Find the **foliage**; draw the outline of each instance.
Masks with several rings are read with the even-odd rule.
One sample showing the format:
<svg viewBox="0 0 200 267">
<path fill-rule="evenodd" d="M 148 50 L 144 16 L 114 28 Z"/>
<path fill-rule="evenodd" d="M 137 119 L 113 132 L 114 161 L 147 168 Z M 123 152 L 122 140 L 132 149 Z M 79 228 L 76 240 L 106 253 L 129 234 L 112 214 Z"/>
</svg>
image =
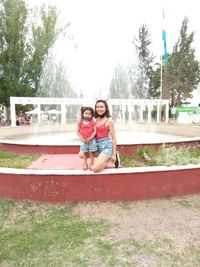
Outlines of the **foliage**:
<svg viewBox="0 0 200 267">
<path fill-rule="evenodd" d="M 46 10 L 44 6 L 42 6 L 39 12 L 36 10 L 28 10 L 24 0 L 1 0 L 0 3 L 0 98 L 6 107 L 10 105 L 9 100 L 11 96 L 34 96 L 36 93 L 41 73 L 42 65 L 44 59 L 49 49 L 55 40 L 59 31 L 56 28 L 56 24 L 58 15 L 55 7 L 50 7 Z M 35 20 L 33 20 L 37 18 L 37 24 Z M 38 18 L 39 15 L 40 21 Z"/>
<path fill-rule="evenodd" d="M 141 146 L 143 147 L 139 147 L 137 150 L 137 154 L 136 155 L 137 157 L 142 159 L 146 159 L 152 156 L 153 152 L 153 148 L 150 146 Z"/>
<path fill-rule="evenodd" d="M 133 167 L 135 165 L 135 161 L 133 157 L 128 155 L 124 156 L 126 155 L 120 155 L 120 159 L 123 165 L 124 166 L 129 167 Z"/>
<path fill-rule="evenodd" d="M 40 77 L 42 72 L 42 68 L 43 62 L 49 51 L 49 50 L 55 41 L 61 29 L 58 30 L 56 27 L 58 16 L 56 7 L 52 6 L 48 6 L 47 9 L 44 4 L 39 11 L 36 8 L 34 11 L 34 19 L 31 25 L 31 31 L 32 29 L 31 36 L 32 36 L 29 45 L 29 57 L 26 63 L 28 66 L 28 74 L 30 78 L 30 84 L 34 89 L 36 94 L 38 89 Z"/>
<path fill-rule="evenodd" d="M 169 63 L 167 67 L 167 71 L 169 76 L 170 94 L 171 98 L 172 106 L 180 106 L 182 102 L 188 98 L 191 98 L 191 94 L 194 89 L 196 89 L 198 84 L 200 80 L 200 67 L 199 63 L 195 58 L 195 50 L 192 45 L 194 38 L 194 32 L 188 34 L 188 24 L 189 20 L 186 16 L 183 20 L 179 38 L 173 49 L 173 53 L 169 58 Z"/>
<path fill-rule="evenodd" d="M 133 43 L 136 50 L 136 59 L 134 63 L 130 63 L 125 66 L 121 64 L 117 65 L 114 71 L 109 90 L 109 97 L 114 98 L 147 98 L 151 95 L 152 96 L 153 85 L 149 82 L 154 78 L 153 75 L 153 63 L 154 57 L 149 48 L 151 44 L 150 38 L 150 34 L 146 25 L 142 25 L 139 29 L 138 36 L 139 37 L 134 39 Z"/>
<path fill-rule="evenodd" d="M 200 162 L 200 149 L 196 148 L 184 147 L 177 148 L 174 146 L 168 146 L 162 145 L 157 152 L 154 150 L 153 146 L 149 146 L 139 147 L 138 149 L 135 157 L 132 157 L 132 161 L 130 161 L 130 156 L 123 156 L 121 157 L 122 161 L 122 165 L 126 167 L 141 166 L 167 166 L 178 165 L 195 164 L 199 164 Z"/>
<path fill-rule="evenodd" d="M 26 47 L 26 37 L 28 33 L 28 28 L 26 23 L 28 15 L 28 11 L 23 0 L 1 0 L 0 3 L 0 98 L 3 103 L 7 106 L 9 106 L 9 96 L 21 96 L 25 94 L 30 95 L 31 91 L 28 84 L 24 80 L 24 61 L 27 55 L 25 51 Z"/>
<path fill-rule="evenodd" d="M 150 94 L 149 88 L 149 84 L 152 77 L 154 56 L 150 51 L 149 47 L 151 44 L 151 39 L 150 41 L 151 36 L 147 26 L 144 24 L 139 28 L 138 37 L 132 42 L 135 46 L 138 59 L 138 75 L 137 82 L 140 86 L 137 89 L 137 91 L 139 98 L 149 98 Z"/>
<path fill-rule="evenodd" d="M 196 164 L 200 163 L 200 158 L 199 156 L 195 157 L 194 156 L 193 152 L 187 147 L 180 147 L 178 150 L 176 147 L 172 146 L 168 147 L 162 146 L 155 156 L 155 159 L 156 165 L 166 165 L 164 166 L 178 165 L 195 164 Z"/>
<path fill-rule="evenodd" d="M 156 63 L 149 82 L 149 94 L 151 98 L 155 99 L 160 98 L 161 94 L 161 90 L 160 88 L 161 84 L 160 79 L 161 79 L 160 75 L 161 71 L 161 67 L 159 63 Z"/>
<path fill-rule="evenodd" d="M 134 63 L 129 63 L 126 67 L 119 64 L 115 69 L 110 87 L 110 98 L 158 98 L 171 99 L 171 106 L 177 106 L 182 104 L 186 99 L 191 97 L 192 91 L 197 88 L 197 86 L 200 81 L 200 68 L 199 63 L 195 58 L 195 49 L 193 48 L 194 32 L 188 34 L 188 19 L 184 18 L 177 43 L 174 45 L 173 53 L 168 55 L 168 64 L 162 66 L 162 94 L 161 91 L 161 63 L 154 63 L 154 57 L 149 48 L 151 44 L 151 37 L 147 26 L 144 23 L 139 29 L 138 36 L 134 38 L 133 44 L 136 50 L 136 59 Z"/>
</svg>

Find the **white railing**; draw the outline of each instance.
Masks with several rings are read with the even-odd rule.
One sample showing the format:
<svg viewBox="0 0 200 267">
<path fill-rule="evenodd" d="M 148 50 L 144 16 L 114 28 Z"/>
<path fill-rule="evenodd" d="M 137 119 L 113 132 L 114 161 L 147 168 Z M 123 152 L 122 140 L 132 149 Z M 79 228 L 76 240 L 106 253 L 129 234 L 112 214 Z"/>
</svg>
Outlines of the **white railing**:
<svg viewBox="0 0 200 267">
<path fill-rule="evenodd" d="M 164 121 L 167 123 L 169 119 L 169 100 L 157 99 L 109 99 L 108 102 L 111 115 L 115 110 L 117 105 L 118 111 L 119 121 L 123 123 L 127 121 L 130 123 L 133 121 L 132 116 L 136 108 L 139 114 L 139 121 L 142 122 L 144 121 L 144 110 L 147 114 L 147 120 L 150 124 L 152 120 L 152 113 L 154 109 L 156 116 L 156 121 L 158 124 L 161 120 L 161 110 L 165 116 Z M 41 105 L 60 105 L 61 117 L 61 124 L 66 124 L 66 106 L 77 105 L 82 106 L 86 103 L 90 103 L 93 107 L 96 100 L 87 100 L 87 101 L 83 98 L 54 98 L 32 97 L 10 97 L 11 115 L 11 126 L 16 126 L 16 104 L 27 105 L 36 105 L 38 109 L 38 114 L 37 112 L 38 119 L 38 123 L 42 122 L 41 121 Z"/>
</svg>

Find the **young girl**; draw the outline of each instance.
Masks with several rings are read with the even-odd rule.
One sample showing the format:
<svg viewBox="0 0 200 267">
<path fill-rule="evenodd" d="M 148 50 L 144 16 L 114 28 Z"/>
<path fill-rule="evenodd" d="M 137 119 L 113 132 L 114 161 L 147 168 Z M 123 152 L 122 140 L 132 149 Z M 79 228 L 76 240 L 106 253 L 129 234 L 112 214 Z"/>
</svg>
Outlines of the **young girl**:
<svg viewBox="0 0 200 267">
<path fill-rule="evenodd" d="M 84 162 L 83 166 L 83 170 L 88 170 L 86 169 L 92 170 L 94 161 L 94 152 L 98 150 L 97 149 L 95 137 L 96 133 L 96 124 L 94 120 L 93 121 L 94 114 L 94 110 L 90 107 L 82 107 L 81 110 L 81 118 L 77 125 L 77 135 L 79 136 L 81 140 L 80 151 L 83 152 L 83 158 Z M 89 154 L 90 161 L 89 166 L 87 162 L 88 155 Z"/>
</svg>

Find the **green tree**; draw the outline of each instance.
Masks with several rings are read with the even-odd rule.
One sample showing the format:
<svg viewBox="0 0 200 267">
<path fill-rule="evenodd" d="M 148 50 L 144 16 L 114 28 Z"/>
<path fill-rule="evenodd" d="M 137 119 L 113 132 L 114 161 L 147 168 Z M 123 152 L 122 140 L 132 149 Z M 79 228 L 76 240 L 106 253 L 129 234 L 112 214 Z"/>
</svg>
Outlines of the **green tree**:
<svg viewBox="0 0 200 267">
<path fill-rule="evenodd" d="M 150 85 L 149 84 L 152 77 L 154 56 L 151 52 L 149 47 L 151 44 L 151 39 L 150 41 L 151 36 L 147 26 L 144 24 L 139 28 L 138 37 L 134 38 L 133 43 L 136 49 L 136 53 L 138 58 L 137 75 L 136 85 L 138 93 L 139 98 L 148 98 L 150 95 L 151 90 L 149 90 Z"/>
<path fill-rule="evenodd" d="M 182 102 L 186 99 L 191 97 L 192 91 L 197 88 L 197 86 L 200 80 L 200 67 L 199 63 L 195 58 L 195 50 L 192 46 L 194 38 L 194 32 L 188 34 L 188 23 L 189 21 L 187 17 L 185 17 L 182 22 L 180 33 L 178 40 L 173 49 L 173 52 L 169 59 L 167 67 L 167 71 L 169 79 L 170 93 L 171 101 L 173 106 L 180 106 Z"/>
<path fill-rule="evenodd" d="M 159 98 L 160 98 L 161 92 L 160 93 L 161 87 L 160 89 L 161 84 L 160 79 L 161 81 L 161 66 L 158 62 L 157 64 L 156 62 L 154 70 L 152 71 L 151 78 L 149 82 L 149 93 L 150 97 L 154 99 Z"/>
<path fill-rule="evenodd" d="M 0 0 L 0 97 L 1 103 L 4 103 L 7 108 L 10 104 L 10 96 L 34 96 L 37 91 L 41 74 L 43 61 L 53 43 L 62 29 L 57 29 L 56 26 L 58 15 L 57 11 L 55 7 L 48 7 L 42 6 L 39 11 L 36 9 L 32 10 L 28 10 L 24 0 Z"/>
<path fill-rule="evenodd" d="M 27 9 L 23 0 L 1 0 L 0 3 L 0 96 L 1 102 L 8 106 L 9 106 L 9 96 L 19 96 L 30 93 L 28 84 L 23 82 L 23 66 L 26 55 L 25 49 L 26 45 L 26 38 L 28 30 L 26 21 L 27 19 L 28 13 Z"/>
<path fill-rule="evenodd" d="M 27 73 L 29 78 L 29 82 L 34 89 L 34 94 L 36 94 L 38 89 L 39 85 L 40 78 L 42 73 L 43 63 L 51 47 L 57 38 L 62 29 L 57 29 L 56 27 L 58 16 L 56 7 L 52 6 L 46 7 L 44 4 L 38 12 L 38 9 L 34 10 L 34 20 L 31 24 L 31 35 L 32 37 L 29 44 L 29 57 L 27 60 L 27 67 L 28 65 Z"/>
</svg>

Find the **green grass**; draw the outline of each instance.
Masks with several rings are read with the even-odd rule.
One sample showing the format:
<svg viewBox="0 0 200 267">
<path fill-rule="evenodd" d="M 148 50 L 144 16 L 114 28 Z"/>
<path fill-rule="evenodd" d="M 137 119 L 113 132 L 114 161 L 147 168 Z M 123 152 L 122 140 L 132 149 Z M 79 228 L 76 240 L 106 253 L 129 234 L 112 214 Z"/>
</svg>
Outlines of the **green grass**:
<svg viewBox="0 0 200 267">
<path fill-rule="evenodd" d="M 158 151 L 154 150 L 153 146 L 149 146 L 139 147 L 136 156 L 119 155 L 121 156 L 122 166 L 127 167 L 155 166 L 168 166 L 177 165 L 196 164 L 200 163 L 200 148 L 180 147 L 179 149 L 174 146 L 168 146 L 162 145 Z M 18 168 L 25 169 L 34 161 L 38 159 L 40 155 L 20 154 L 13 153 L 9 152 L 0 152 L 0 167 L 14 168 Z"/>
<path fill-rule="evenodd" d="M 34 161 L 39 158 L 39 155 L 20 154 L 19 154 L 8 152 L 4 152 L 0 151 L 0 167 L 12 168 L 16 168 L 25 169 Z"/>
<path fill-rule="evenodd" d="M 1 201 L 0 222 L 0 266 L 71 266 L 70 264 L 75 264 L 72 266 L 87 266 L 88 259 L 82 256 L 81 253 L 86 253 L 85 248 L 87 240 L 92 240 L 104 235 L 107 231 L 109 227 L 106 223 L 100 220 L 98 221 L 92 221 L 82 220 L 77 216 L 72 213 L 73 205 L 56 205 L 23 203 L 19 203 L 11 201 Z"/>
<path fill-rule="evenodd" d="M 6 200 L 0 200 L 0 266 L 4 267 L 24 266 L 22 267 L 51 266 L 61 267 L 68 266 L 80 267 L 95 266 L 161 266 L 179 266 L 184 267 L 200 266 L 200 247 L 196 244 L 186 246 L 179 250 L 176 245 L 176 237 L 171 238 L 166 237 L 166 233 L 161 232 L 151 238 L 145 239 L 137 239 L 128 235 L 120 237 L 121 228 L 115 223 L 105 220 L 93 218 L 87 219 L 81 218 L 74 210 L 77 204 L 48 204 L 25 202 L 18 202 Z M 123 231 L 128 230 L 128 225 L 123 225 Z M 120 208 L 121 203 L 118 203 Z"/>
<path fill-rule="evenodd" d="M 184 147 L 177 148 L 174 146 L 168 146 L 162 145 L 158 151 L 155 151 L 152 146 L 147 146 L 138 148 L 137 153 L 135 156 L 129 156 L 123 155 L 121 156 L 122 164 L 125 167 L 130 167 L 151 166 L 167 166 L 178 165 L 195 164 L 199 164 L 200 162 L 200 149 L 198 148 Z"/>
</svg>

